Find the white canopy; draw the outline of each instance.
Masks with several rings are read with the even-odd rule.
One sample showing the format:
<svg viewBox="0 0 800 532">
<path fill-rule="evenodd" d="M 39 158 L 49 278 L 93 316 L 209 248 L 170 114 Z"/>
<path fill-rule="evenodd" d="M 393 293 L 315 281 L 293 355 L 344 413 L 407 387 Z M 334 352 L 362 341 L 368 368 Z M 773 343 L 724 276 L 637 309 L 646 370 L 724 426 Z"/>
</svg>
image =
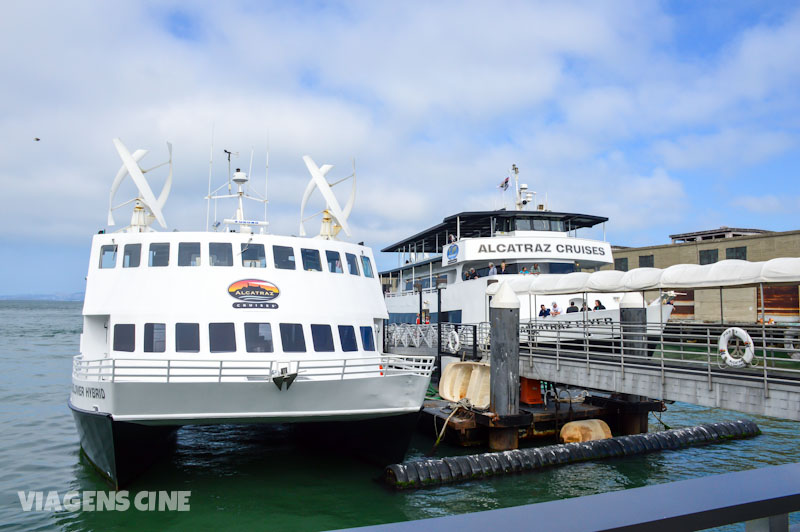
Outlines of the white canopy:
<svg viewBox="0 0 800 532">
<path fill-rule="evenodd" d="M 639 268 L 624 272 L 619 271 L 577 272 L 568 274 L 534 275 L 514 278 L 510 286 L 518 293 L 543 294 L 562 294 L 592 292 L 626 292 L 657 289 L 682 288 L 706 288 L 755 285 L 761 283 L 777 283 L 800 282 L 800 258 L 778 258 L 758 263 L 739 260 L 726 260 L 707 265 L 682 264 L 671 266 L 665 269 L 653 268 Z M 497 291 L 499 283 L 494 283 L 487 288 L 487 294 L 492 295 Z"/>
</svg>

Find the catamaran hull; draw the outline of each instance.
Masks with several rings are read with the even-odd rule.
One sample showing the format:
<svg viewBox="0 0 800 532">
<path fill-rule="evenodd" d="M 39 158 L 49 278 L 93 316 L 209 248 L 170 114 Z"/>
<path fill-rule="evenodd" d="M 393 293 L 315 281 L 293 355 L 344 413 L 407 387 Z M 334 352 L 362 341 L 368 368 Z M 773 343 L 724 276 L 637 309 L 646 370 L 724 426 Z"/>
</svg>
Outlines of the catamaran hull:
<svg viewBox="0 0 800 532">
<path fill-rule="evenodd" d="M 116 488 L 127 485 L 159 459 L 169 455 L 174 448 L 176 428 L 185 425 L 235 424 L 297 424 L 304 441 L 320 444 L 325 448 L 342 448 L 381 465 L 402 460 L 409 444 L 429 381 L 428 375 L 396 375 L 343 380 L 296 381 L 288 388 L 279 388 L 272 382 L 211 382 L 205 383 L 103 382 L 73 379 L 73 393 L 69 405 L 73 412 L 83 451 L 96 469 Z"/>
</svg>

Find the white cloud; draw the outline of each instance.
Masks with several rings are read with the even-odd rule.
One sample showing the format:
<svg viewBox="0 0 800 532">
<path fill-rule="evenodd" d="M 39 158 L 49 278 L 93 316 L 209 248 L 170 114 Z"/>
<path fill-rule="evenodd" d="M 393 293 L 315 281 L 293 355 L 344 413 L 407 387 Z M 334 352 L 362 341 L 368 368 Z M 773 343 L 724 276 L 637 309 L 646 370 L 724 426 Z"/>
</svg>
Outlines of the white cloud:
<svg viewBox="0 0 800 532">
<path fill-rule="evenodd" d="M 666 233 L 670 224 L 687 223 L 692 185 L 679 171 L 701 167 L 710 180 L 727 178 L 741 168 L 797 154 L 800 71 L 800 11 L 753 24 L 738 34 L 731 32 L 711 54 L 678 53 L 675 38 L 682 20 L 666 15 L 658 3 L 534 2 L 486 2 L 299 4 L 197 3 L 19 3 L 6 5 L 0 24 L 0 73 L 5 81 L 0 87 L 0 183 L 8 200 L 0 212 L 0 236 L 81 241 L 104 224 L 108 187 L 120 163 L 109 140 L 119 135 L 130 148 L 151 147 L 147 161 L 162 161 L 166 139 L 175 144 L 175 187 L 166 212 L 169 224 L 183 229 L 204 228 L 210 130 L 215 127 L 215 184 L 225 180 L 222 147 L 241 151 L 237 165 L 248 167 L 250 147 L 255 145 L 254 184 L 260 188 L 267 135 L 270 143 L 270 213 L 274 231 L 297 232 L 299 199 L 308 177 L 300 156 L 310 153 L 318 163 L 335 163 L 335 176 L 347 175 L 354 156 L 360 183 L 352 220 L 358 239 L 382 246 L 464 210 L 494 208 L 501 201 L 496 186 L 516 162 L 525 181 L 557 208 L 610 216 L 609 232 L 624 235 Z M 740 195 L 761 197 L 758 182 L 743 184 Z M 171 16 L 184 25 L 178 37 L 168 32 Z M 787 195 L 800 195 L 795 182 L 783 177 Z"/>
<path fill-rule="evenodd" d="M 727 129 L 711 135 L 686 135 L 670 140 L 664 140 L 656 142 L 653 149 L 661 157 L 670 168 L 678 169 L 695 168 L 719 168 L 726 169 L 755 164 L 780 154 L 794 147 L 798 143 L 793 136 L 781 131 L 758 131 L 739 129 Z"/>
</svg>

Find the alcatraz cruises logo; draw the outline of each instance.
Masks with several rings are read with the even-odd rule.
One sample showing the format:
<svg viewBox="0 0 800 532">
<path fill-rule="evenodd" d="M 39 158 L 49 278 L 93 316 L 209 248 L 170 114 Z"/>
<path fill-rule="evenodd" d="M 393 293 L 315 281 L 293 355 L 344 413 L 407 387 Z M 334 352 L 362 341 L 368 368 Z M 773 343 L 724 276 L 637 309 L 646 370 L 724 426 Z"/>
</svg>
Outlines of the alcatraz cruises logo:
<svg viewBox="0 0 800 532">
<path fill-rule="evenodd" d="M 459 248 L 457 244 L 451 244 L 447 250 L 447 254 L 448 264 L 455 262 L 458 256 Z"/>
<path fill-rule="evenodd" d="M 255 279 L 238 280 L 231 284 L 228 289 L 229 295 L 242 301 L 233 303 L 233 308 L 274 309 L 278 308 L 278 304 L 270 302 L 279 296 L 280 292 L 277 286 L 267 281 Z"/>
</svg>

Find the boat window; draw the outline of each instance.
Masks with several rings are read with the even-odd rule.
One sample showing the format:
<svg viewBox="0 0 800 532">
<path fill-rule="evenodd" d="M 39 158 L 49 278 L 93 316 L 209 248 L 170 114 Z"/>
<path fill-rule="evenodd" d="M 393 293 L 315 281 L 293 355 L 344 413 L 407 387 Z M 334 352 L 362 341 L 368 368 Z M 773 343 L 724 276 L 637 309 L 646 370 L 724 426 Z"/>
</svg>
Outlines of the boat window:
<svg viewBox="0 0 800 532">
<path fill-rule="evenodd" d="M 209 243 L 209 262 L 211 266 L 233 266 L 232 249 L 231 243 Z"/>
<path fill-rule="evenodd" d="M 116 265 L 117 249 L 117 245 L 101 245 L 100 262 L 99 267 L 102 269 L 110 268 L 114 268 Z"/>
<path fill-rule="evenodd" d="M 151 243 L 149 249 L 149 254 L 148 265 L 151 267 L 164 267 L 168 266 L 169 260 L 169 243 Z"/>
<path fill-rule="evenodd" d="M 114 327 L 113 351 L 118 351 L 133 352 L 135 348 L 135 326 L 132 324 L 116 324 Z"/>
<path fill-rule="evenodd" d="M 562 274 L 571 273 L 575 272 L 575 265 L 571 263 L 550 263 L 548 273 L 555 274 Z"/>
<path fill-rule="evenodd" d="M 564 221 L 558 220 L 550 220 L 550 230 L 552 231 L 561 232 L 565 232 L 566 230 Z"/>
<path fill-rule="evenodd" d="M 359 275 L 359 271 L 356 256 L 350 253 L 346 253 L 346 261 L 347 259 L 349 273 L 353 275 Z"/>
<path fill-rule="evenodd" d="M 281 323 L 279 327 L 280 328 L 282 344 L 284 352 L 305 352 L 306 348 L 302 326 L 301 324 Z"/>
<path fill-rule="evenodd" d="M 374 340 L 373 331 L 372 327 L 366 326 L 360 327 L 362 343 L 364 351 L 375 351 L 375 347 Z"/>
<path fill-rule="evenodd" d="M 329 251 L 329 250 L 325 252 L 328 265 L 328 268 L 331 273 L 343 273 L 342 264 L 340 258 L 340 254 L 335 251 Z"/>
<path fill-rule="evenodd" d="M 230 323 L 209 323 L 209 342 L 210 352 L 214 353 L 223 352 L 235 352 L 236 348 L 234 324 Z"/>
<path fill-rule="evenodd" d="M 526 218 L 519 218 L 515 220 L 515 229 L 519 231 L 527 231 L 531 230 L 531 226 L 530 219 Z"/>
<path fill-rule="evenodd" d="M 141 253 L 141 244 L 128 244 L 124 246 L 123 266 L 124 268 L 133 267 L 139 267 L 140 263 Z"/>
<path fill-rule="evenodd" d="M 241 248 L 242 266 L 249 267 L 266 268 L 266 262 L 265 249 L 263 244 L 242 243 Z"/>
<path fill-rule="evenodd" d="M 374 278 L 371 262 L 368 256 L 362 256 L 361 259 L 362 259 L 363 271 L 365 276 L 370 278 Z"/>
<path fill-rule="evenodd" d="M 178 266 L 200 266 L 200 242 L 179 242 L 178 259 Z"/>
<path fill-rule="evenodd" d="M 292 247 L 274 245 L 273 248 L 273 254 L 276 268 L 281 269 L 288 269 L 295 270 L 295 259 Z"/>
<path fill-rule="evenodd" d="M 340 338 L 341 343 L 343 351 L 348 352 L 357 351 L 358 349 L 355 332 L 352 326 L 341 325 L 338 326 Z"/>
<path fill-rule="evenodd" d="M 533 230 L 538 231 L 550 231 L 550 220 L 542 219 L 533 219 Z"/>
<path fill-rule="evenodd" d="M 273 341 L 271 327 L 270 323 L 245 323 L 245 332 L 246 348 L 247 352 L 273 352 Z"/>
<path fill-rule="evenodd" d="M 322 271 L 322 267 L 319 250 L 315 249 L 311 249 L 301 248 L 301 254 L 303 265 L 304 270 L 309 271 Z"/>
<path fill-rule="evenodd" d="M 165 335 L 165 323 L 145 323 L 144 330 L 144 352 L 165 352 L 166 348 Z"/>
<path fill-rule="evenodd" d="M 322 324 L 312 324 L 311 327 L 312 337 L 315 351 L 320 352 L 334 352 L 334 345 L 330 326 Z"/>
<path fill-rule="evenodd" d="M 176 348 L 176 352 L 199 352 L 199 324 L 195 323 L 176 323 L 175 332 Z"/>
</svg>

